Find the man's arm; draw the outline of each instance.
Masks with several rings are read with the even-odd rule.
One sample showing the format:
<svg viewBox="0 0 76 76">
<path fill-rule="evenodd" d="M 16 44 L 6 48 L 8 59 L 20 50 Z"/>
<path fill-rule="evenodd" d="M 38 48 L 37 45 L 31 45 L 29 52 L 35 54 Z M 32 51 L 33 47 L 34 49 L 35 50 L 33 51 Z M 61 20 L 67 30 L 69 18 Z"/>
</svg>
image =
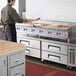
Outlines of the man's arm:
<svg viewBox="0 0 76 76">
<path fill-rule="evenodd" d="M 10 9 L 8 13 L 10 16 L 14 21 L 15 22 L 22 23 L 23 21 L 23 20 L 19 15 L 13 7 L 12 9 Z"/>
<path fill-rule="evenodd" d="M 33 19 L 26 19 L 28 18 L 22 20 L 25 22 L 30 22 L 40 20 L 40 16 L 39 18 Z"/>
<path fill-rule="evenodd" d="M 25 18 L 27 19 L 22 19 L 18 14 L 15 9 L 14 9 L 9 12 L 10 16 L 15 20 L 13 21 L 21 23 L 24 22 L 30 22 L 40 20 L 40 18 L 33 19 L 29 19 Z"/>
</svg>

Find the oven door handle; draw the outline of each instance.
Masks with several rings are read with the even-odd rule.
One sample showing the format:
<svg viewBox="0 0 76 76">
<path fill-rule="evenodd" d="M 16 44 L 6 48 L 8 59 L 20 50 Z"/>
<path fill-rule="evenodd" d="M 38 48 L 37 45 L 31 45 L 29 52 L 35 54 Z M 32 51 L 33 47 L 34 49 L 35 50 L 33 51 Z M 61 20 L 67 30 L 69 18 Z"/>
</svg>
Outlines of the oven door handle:
<svg viewBox="0 0 76 76">
<path fill-rule="evenodd" d="M 20 40 L 20 43 L 22 43 L 26 45 L 26 46 L 30 45 L 30 41 L 22 40 Z"/>
<path fill-rule="evenodd" d="M 60 47 L 58 46 L 48 45 L 48 49 L 51 50 L 58 51 L 59 52 L 60 51 Z"/>
<path fill-rule="evenodd" d="M 26 48 L 25 51 L 26 54 L 30 54 L 30 49 Z"/>
<path fill-rule="evenodd" d="M 56 60 L 61 61 L 61 57 L 56 55 L 48 54 L 48 58 Z"/>
</svg>

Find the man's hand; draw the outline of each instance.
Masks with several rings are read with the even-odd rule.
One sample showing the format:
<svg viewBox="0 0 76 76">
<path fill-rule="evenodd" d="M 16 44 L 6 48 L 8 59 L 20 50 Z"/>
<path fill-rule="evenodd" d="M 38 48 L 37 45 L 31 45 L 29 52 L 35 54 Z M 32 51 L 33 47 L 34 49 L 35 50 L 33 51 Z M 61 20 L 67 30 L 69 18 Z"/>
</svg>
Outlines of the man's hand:
<svg viewBox="0 0 76 76">
<path fill-rule="evenodd" d="M 35 21 L 40 20 L 40 16 L 39 18 L 34 19 L 31 21 Z"/>
<path fill-rule="evenodd" d="M 40 16 L 39 18 L 33 19 L 25 19 L 23 20 L 25 24 L 26 23 L 31 23 L 32 25 L 32 21 L 35 21 L 40 20 Z"/>
</svg>

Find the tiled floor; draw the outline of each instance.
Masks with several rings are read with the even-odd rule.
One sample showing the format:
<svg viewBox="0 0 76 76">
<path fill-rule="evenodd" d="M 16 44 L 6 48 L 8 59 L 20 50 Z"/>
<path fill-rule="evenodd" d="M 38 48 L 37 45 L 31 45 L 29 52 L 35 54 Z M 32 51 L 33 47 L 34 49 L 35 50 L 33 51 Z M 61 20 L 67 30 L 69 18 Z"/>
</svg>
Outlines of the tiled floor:
<svg viewBox="0 0 76 76">
<path fill-rule="evenodd" d="M 48 61 L 44 61 L 44 64 L 43 61 L 42 63 L 40 59 L 27 56 L 26 55 L 26 60 L 29 60 L 33 62 L 37 62 L 35 63 L 46 65 L 50 67 L 50 66 L 53 67 L 63 70 L 70 72 L 72 72 L 76 74 L 76 68 L 74 66 L 72 69 L 68 69 L 66 65 L 64 65 L 52 62 Z"/>
</svg>

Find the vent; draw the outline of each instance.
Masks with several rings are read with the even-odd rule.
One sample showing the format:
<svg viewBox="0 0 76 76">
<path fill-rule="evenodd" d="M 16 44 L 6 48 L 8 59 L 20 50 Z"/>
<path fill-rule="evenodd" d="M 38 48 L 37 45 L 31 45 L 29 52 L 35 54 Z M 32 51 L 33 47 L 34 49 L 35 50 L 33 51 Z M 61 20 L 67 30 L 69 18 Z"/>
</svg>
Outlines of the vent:
<svg viewBox="0 0 76 76">
<path fill-rule="evenodd" d="M 69 55 L 70 57 L 70 64 L 75 64 L 75 49 L 70 49 Z"/>
</svg>

